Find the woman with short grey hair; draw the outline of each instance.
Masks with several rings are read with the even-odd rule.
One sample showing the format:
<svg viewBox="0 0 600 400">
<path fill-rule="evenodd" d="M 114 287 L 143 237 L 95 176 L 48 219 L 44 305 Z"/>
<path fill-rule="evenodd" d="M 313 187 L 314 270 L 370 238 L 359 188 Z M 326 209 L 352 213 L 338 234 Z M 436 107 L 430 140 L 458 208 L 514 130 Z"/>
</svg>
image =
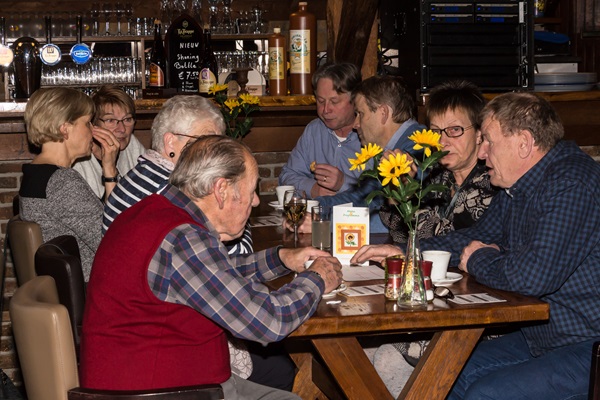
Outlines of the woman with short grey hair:
<svg viewBox="0 0 600 400">
<path fill-rule="evenodd" d="M 110 195 L 105 205 L 102 229 L 104 234 L 116 217 L 123 211 L 147 196 L 154 193 L 158 193 L 166 184 L 186 144 L 201 136 L 208 135 L 222 135 L 225 130 L 225 123 L 219 109 L 211 100 L 199 96 L 179 95 L 166 101 L 154 120 L 152 126 L 152 149 L 147 150 L 138 160 L 138 164 L 121 179 Z M 253 252 L 250 228 L 247 226 L 242 237 L 226 244 L 230 255 L 248 254 Z"/>
</svg>

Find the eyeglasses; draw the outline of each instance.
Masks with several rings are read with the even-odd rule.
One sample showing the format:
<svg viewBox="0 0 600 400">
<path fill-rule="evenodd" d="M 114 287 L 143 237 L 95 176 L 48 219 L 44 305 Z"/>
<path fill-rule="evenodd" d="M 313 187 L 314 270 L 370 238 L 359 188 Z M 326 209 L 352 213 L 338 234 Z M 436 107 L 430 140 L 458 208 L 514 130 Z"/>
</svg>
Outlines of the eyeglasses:
<svg viewBox="0 0 600 400">
<path fill-rule="evenodd" d="M 135 119 L 132 117 L 126 117 L 122 119 L 116 119 L 112 118 L 104 119 L 98 118 L 98 120 L 102 121 L 108 129 L 113 129 L 117 127 L 118 123 L 121 123 L 126 127 L 132 126 L 135 122 Z"/>
<path fill-rule="evenodd" d="M 454 294 L 446 287 L 441 286 L 437 286 L 435 287 L 434 288 L 434 297 L 436 297 L 442 299 L 446 299 L 446 300 L 454 298 Z"/>
<path fill-rule="evenodd" d="M 461 136 L 464 134 L 465 130 L 467 130 L 474 127 L 474 125 L 472 125 L 467 127 L 455 126 L 447 127 L 442 129 L 432 128 L 431 131 L 433 132 L 441 135 L 442 132 L 446 134 L 448 138 L 456 138 Z"/>
<path fill-rule="evenodd" d="M 189 135 L 185 134 L 176 133 L 172 133 L 173 135 L 185 137 L 193 139 L 198 139 L 200 136 Z"/>
</svg>

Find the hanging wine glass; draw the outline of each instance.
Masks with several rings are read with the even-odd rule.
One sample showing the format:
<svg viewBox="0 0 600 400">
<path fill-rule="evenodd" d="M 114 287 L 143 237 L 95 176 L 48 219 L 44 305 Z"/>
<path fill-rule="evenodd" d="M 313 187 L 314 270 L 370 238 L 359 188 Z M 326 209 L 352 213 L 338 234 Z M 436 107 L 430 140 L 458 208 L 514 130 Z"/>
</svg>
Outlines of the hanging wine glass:
<svg viewBox="0 0 600 400">
<path fill-rule="evenodd" d="M 105 17 L 105 33 L 106 37 L 111 35 L 110 30 L 110 19 L 113 11 L 112 6 L 110 3 L 103 3 L 103 10 Z"/>
<path fill-rule="evenodd" d="M 114 8 L 114 13 L 117 19 L 117 36 L 122 36 L 121 27 L 121 20 L 124 13 L 124 8 L 123 3 L 119 2 L 116 2 Z"/>
<path fill-rule="evenodd" d="M 99 34 L 99 23 L 100 9 L 100 5 L 97 1 L 91 4 L 91 6 L 90 15 L 92 19 L 92 35 L 94 36 L 98 36 Z"/>
<path fill-rule="evenodd" d="M 218 10 L 217 5 L 219 0 L 208 0 L 209 5 L 210 17 L 209 19 L 210 27 L 211 32 L 215 33 L 218 32 L 219 25 Z"/>
<path fill-rule="evenodd" d="M 132 3 L 128 2 L 126 3 L 125 4 L 125 15 L 127 22 L 127 34 L 129 35 L 133 35 L 132 31 L 133 13 L 134 12 L 133 8 Z"/>
</svg>

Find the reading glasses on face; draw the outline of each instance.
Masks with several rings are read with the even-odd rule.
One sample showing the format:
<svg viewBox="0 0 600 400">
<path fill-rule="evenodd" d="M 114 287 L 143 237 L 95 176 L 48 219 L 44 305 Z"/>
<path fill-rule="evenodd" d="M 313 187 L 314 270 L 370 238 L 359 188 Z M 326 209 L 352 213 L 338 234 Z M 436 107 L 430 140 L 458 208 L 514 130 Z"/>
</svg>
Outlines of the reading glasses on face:
<svg viewBox="0 0 600 400">
<path fill-rule="evenodd" d="M 436 128 L 432 128 L 431 131 L 433 132 L 441 135 L 442 132 L 446 134 L 448 138 L 456 138 L 461 136 L 464 134 L 465 130 L 467 130 L 474 127 L 474 125 L 471 125 L 467 127 L 456 126 L 452 126 L 440 129 Z"/>
<path fill-rule="evenodd" d="M 116 128 L 119 123 L 121 123 L 126 127 L 132 126 L 136 120 L 132 117 L 126 117 L 122 119 L 116 119 L 112 118 L 106 119 L 99 118 L 97 119 L 101 121 L 109 128 Z"/>
</svg>

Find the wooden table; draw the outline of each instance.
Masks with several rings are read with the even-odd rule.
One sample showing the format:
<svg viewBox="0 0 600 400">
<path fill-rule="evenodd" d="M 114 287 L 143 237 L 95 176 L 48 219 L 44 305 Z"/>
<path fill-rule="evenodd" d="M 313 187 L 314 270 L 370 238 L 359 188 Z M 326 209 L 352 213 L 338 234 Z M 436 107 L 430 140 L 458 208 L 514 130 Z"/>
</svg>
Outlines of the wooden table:
<svg viewBox="0 0 600 400">
<path fill-rule="evenodd" d="M 329 304 L 325 301 L 321 301 L 315 314 L 285 340 L 292 350 L 299 343 L 310 341 L 314 348 L 299 346 L 300 350 L 291 354 L 299 369 L 294 391 L 304 399 L 329 398 L 368 399 L 392 399 L 390 394 L 366 355 L 357 338 L 363 336 L 415 332 L 434 332 L 433 338 L 399 397 L 401 399 L 444 399 L 486 327 L 515 326 L 524 323 L 542 323 L 549 318 L 549 305 L 536 299 L 485 287 L 467 275 L 450 287 L 454 294 L 487 293 L 505 299 L 506 302 L 482 305 L 458 305 L 438 299 L 421 309 L 403 310 L 394 302 L 385 300 L 383 295 L 348 297 L 338 294 L 334 300 L 341 300 L 340 304 Z M 255 251 L 276 245 L 293 246 L 293 234 L 284 232 L 280 227 L 252 228 Z M 316 350 L 335 383 L 322 379 L 328 374 L 324 371 L 319 371 L 320 361 L 314 354 Z M 310 245 L 310 235 L 301 235 L 300 244 Z M 381 282 L 351 282 L 347 285 L 362 285 Z M 314 381 L 321 381 L 318 388 Z"/>
</svg>

